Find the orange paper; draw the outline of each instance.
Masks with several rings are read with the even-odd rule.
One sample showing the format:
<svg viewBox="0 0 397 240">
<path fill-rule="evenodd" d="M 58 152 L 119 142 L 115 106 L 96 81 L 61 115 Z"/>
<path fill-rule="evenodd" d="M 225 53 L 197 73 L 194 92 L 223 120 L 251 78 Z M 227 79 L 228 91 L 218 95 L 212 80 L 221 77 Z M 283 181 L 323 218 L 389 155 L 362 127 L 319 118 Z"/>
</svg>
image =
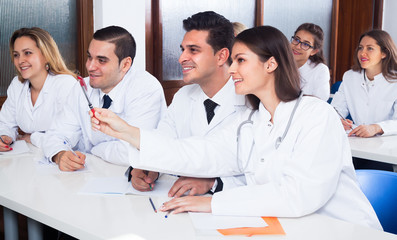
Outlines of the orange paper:
<svg viewBox="0 0 397 240">
<path fill-rule="evenodd" d="M 265 227 L 250 227 L 238 228 L 222 229 L 218 229 L 217 231 L 224 235 L 245 235 L 249 236 L 256 235 L 285 235 L 285 233 L 281 225 L 276 217 L 262 217 L 262 219 L 269 225 Z"/>
</svg>

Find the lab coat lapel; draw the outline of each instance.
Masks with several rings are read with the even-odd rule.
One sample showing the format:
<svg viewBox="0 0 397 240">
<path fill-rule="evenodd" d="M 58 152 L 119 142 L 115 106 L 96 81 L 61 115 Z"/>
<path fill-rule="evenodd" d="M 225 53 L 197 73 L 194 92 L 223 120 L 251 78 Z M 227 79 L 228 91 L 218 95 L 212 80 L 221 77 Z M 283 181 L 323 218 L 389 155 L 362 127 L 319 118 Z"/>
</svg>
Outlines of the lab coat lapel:
<svg viewBox="0 0 397 240">
<path fill-rule="evenodd" d="M 33 120 L 32 108 L 31 93 L 30 95 L 29 83 L 30 85 L 29 81 L 26 81 L 23 87 L 25 89 L 22 91 L 25 95 L 23 103 L 23 107 L 25 108 L 25 111 L 31 120 Z"/>
</svg>

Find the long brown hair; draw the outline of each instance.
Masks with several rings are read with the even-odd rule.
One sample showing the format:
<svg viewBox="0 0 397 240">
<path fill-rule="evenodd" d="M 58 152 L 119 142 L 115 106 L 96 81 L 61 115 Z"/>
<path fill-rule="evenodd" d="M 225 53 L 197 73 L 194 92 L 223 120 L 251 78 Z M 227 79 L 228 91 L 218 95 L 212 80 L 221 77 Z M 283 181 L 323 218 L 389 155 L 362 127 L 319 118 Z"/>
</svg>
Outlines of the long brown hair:
<svg viewBox="0 0 397 240">
<path fill-rule="evenodd" d="M 375 29 L 376 30 L 371 30 L 362 34 L 359 39 L 357 47 L 355 51 L 354 64 L 352 68 L 355 71 L 361 72 L 362 68 L 360 64 L 358 59 L 358 55 L 359 45 L 362 39 L 366 36 L 368 36 L 374 39 L 380 47 L 382 52 L 387 56 L 382 59 L 382 73 L 385 78 L 389 81 L 392 79 L 397 79 L 397 51 L 396 46 L 393 41 L 390 35 L 386 31 Z M 396 82 L 395 80 L 391 82 Z"/>
<path fill-rule="evenodd" d="M 40 28 L 36 27 L 30 28 L 23 28 L 16 30 L 13 34 L 10 39 L 9 47 L 12 61 L 14 61 L 14 57 L 13 53 L 14 49 L 14 44 L 17 39 L 24 36 L 28 37 L 34 41 L 35 41 L 36 45 L 40 50 L 49 65 L 49 71 L 55 75 L 60 74 L 66 74 L 71 75 L 75 78 L 77 77 L 75 73 L 68 69 L 60 53 L 57 45 L 50 34 L 46 31 Z M 22 76 L 18 70 L 17 71 L 18 79 L 22 82 L 27 81 Z"/>
<path fill-rule="evenodd" d="M 282 101 L 287 102 L 298 98 L 300 93 L 300 77 L 298 71 L 289 42 L 282 32 L 272 26 L 261 26 L 245 30 L 236 37 L 235 42 L 241 42 L 257 55 L 262 62 L 266 62 L 271 57 L 273 57 L 279 65 L 275 71 L 275 90 L 277 97 Z M 254 95 L 250 94 L 246 96 L 254 109 L 258 109 L 260 100 Z"/>
</svg>

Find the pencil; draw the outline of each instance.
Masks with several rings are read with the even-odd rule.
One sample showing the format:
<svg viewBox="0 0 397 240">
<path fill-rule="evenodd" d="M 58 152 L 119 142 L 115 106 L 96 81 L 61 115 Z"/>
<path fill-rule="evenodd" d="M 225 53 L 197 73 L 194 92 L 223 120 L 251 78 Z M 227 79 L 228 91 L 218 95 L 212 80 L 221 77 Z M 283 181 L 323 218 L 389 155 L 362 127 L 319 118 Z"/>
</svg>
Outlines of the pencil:
<svg viewBox="0 0 397 240">
<path fill-rule="evenodd" d="M 149 199 L 149 200 L 155 213 L 157 213 L 157 211 L 153 202 L 150 196 Z"/>
</svg>

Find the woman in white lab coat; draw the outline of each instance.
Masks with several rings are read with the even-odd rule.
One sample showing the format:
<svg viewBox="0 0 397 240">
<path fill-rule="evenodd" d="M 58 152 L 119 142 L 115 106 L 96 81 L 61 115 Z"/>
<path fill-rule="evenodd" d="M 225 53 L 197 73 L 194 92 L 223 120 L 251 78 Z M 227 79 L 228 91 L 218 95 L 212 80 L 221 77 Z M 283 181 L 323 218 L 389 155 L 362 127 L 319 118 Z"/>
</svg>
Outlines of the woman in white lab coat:
<svg viewBox="0 0 397 240">
<path fill-rule="evenodd" d="M 304 94 L 315 96 L 325 101 L 329 100 L 330 92 L 330 82 L 329 84 L 330 76 L 329 70 L 325 62 L 325 58 L 323 52 L 323 45 L 324 33 L 320 26 L 312 23 L 304 23 L 297 28 L 291 40 L 291 46 L 295 61 L 298 67 L 301 77 L 301 88 Z"/>
<path fill-rule="evenodd" d="M 235 82 L 236 93 L 246 95 L 253 109 L 249 109 L 238 117 L 235 123 L 225 128 L 221 133 L 203 138 L 169 139 L 153 131 L 140 130 L 127 124 L 110 111 L 99 109 L 92 121 L 93 128 L 123 139 L 140 150 L 140 158 L 131 162 L 132 166 L 150 170 L 160 170 L 164 172 L 201 177 L 229 176 L 245 173 L 246 186 L 237 187 L 216 193 L 211 197 L 203 196 L 192 196 L 176 198 L 164 204 L 160 210 L 176 213 L 187 211 L 204 212 L 211 212 L 216 215 L 299 217 L 314 213 L 322 214 L 355 223 L 380 229 L 380 224 L 372 207 L 358 186 L 351 158 L 350 150 L 347 138 L 335 112 L 327 103 L 314 97 L 300 95 L 299 76 L 288 41 L 280 31 L 270 26 L 261 26 L 244 31 L 237 36 L 232 51 L 233 63 L 229 70 Z"/>
<path fill-rule="evenodd" d="M 17 139 L 22 139 L 27 141 L 40 148 L 41 139 L 46 131 L 54 120 L 56 114 L 62 106 L 73 85 L 77 83 L 76 79 L 76 75 L 67 68 L 62 58 L 55 42 L 48 32 L 39 28 L 34 27 L 32 28 L 22 28 L 14 32 L 10 40 L 10 49 L 11 57 L 16 69 L 17 75 L 12 81 L 7 91 L 7 98 L 2 107 L 0 114 L 0 151 L 8 151 L 12 149 L 9 145 Z M 18 136 L 18 128 L 25 133 L 21 136 Z"/>
<path fill-rule="evenodd" d="M 372 30 L 361 35 L 359 41 L 359 45 L 355 51 L 354 64 L 353 68 L 344 74 L 342 83 L 331 104 L 338 112 L 342 116 L 341 120 L 346 130 L 354 129 L 349 134 L 349 136 L 354 135 L 360 137 L 371 137 L 377 135 L 386 135 L 397 134 L 397 49 L 392 39 L 388 33 L 382 30 Z M 350 114 L 353 121 L 343 119 Z"/>
</svg>

